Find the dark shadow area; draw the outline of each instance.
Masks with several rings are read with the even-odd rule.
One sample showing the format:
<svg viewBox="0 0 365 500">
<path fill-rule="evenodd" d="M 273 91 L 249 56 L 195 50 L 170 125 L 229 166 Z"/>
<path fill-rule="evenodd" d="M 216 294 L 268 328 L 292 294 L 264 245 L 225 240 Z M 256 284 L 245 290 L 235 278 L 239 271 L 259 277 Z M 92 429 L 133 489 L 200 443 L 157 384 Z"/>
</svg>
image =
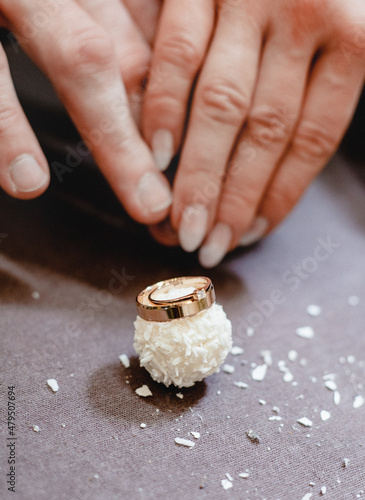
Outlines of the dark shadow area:
<svg viewBox="0 0 365 500">
<path fill-rule="evenodd" d="M 148 372 L 139 366 L 139 361 L 137 357 L 130 358 L 131 368 L 125 368 L 120 364 L 109 364 L 91 375 L 88 390 L 88 396 L 94 408 L 105 418 L 114 418 L 139 424 L 141 419 L 141 411 L 136 410 L 143 405 L 147 405 L 159 410 L 160 417 L 174 415 L 178 416 L 194 407 L 206 393 L 206 381 L 196 383 L 193 387 L 180 389 L 173 386 L 167 387 L 152 380 Z M 147 397 L 139 397 L 134 390 L 146 384 L 154 395 Z M 183 394 L 183 400 L 176 396 L 177 392 Z"/>
<path fill-rule="evenodd" d="M 27 303 L 33 303 L 34 301 L 31 295 L 33 289 L 23 280 L 4 269 L 1 269 L 2 266 L 0 262 L 0 298 L 3 303 L 12 303 L 16 302 Z"/>
</svg>

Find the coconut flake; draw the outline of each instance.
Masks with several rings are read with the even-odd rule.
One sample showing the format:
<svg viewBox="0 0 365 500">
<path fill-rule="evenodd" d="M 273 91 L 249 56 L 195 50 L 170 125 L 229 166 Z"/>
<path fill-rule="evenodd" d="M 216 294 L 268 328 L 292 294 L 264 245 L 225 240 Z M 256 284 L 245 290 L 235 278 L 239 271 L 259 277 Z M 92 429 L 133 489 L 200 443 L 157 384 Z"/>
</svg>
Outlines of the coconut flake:
<svg viewBox="0 0 365 500">
<path fill-rule="evenodd" d="M 253 380 L 258 381 L 263 381 L 266 375 L 267 369 L 267 365 L 265 364 L 261 365 L 259 365 L 254 368 L 251 373 L 251 376 Z"/>
<path fill-rule="evenodd" d="M 327 410 L 323 410 L 320 412 L 320 416 L 322 420 L 323 421 L 327 421 L 331 416 L 330 412 L 326 411 Z"/>
<path fill-rule="evenodd" d="M 38 433 L 39 431 L 40 433 L 40 427 L 38 425 L 34 425 L 33 427 L 33 431 Z"/>
<path fill-rule="evenodd" d="M 282 417 L 277 415 L 269 417 L 269 421 L 281 421 L 282 419 Z"/>
<path fill-rule="evenodd" d="M 337 384 L 332 380 L 327 380 L 324 385 L 325 385 L 326 388 L 332 391 L 336 391 L 337 389 Z"/>
<path fill-rule="evenodd" d="M 293 374 L 288 370 L 286 370 L 286 372 L 284 374 L 283 378 L 284 382 L 292 382 L 294 378 Z"/>
<path fill-rule="evenodd" d="M 176 393 L 176 397 L 180 398 L 178 399 L 183 399 L 184 397 L 184 395 L 180 392 L 178 393 Z"/>
<path fill-rule="evenodd" d="M 262 405 L 266 405 L 266 401 L 262 399 L 259 399 L 259 403 Z"/>
<path fill-rule="evenodd" d="M 141 423 L 140 426 L 142 428 L 146 428 L 147 424 L 145 423 Z"/>
<path fill-rule="evenodd" d="M 301 499 L 304 500 L 308 500 L 312 497 L 312 493 L 308 493 Z"/>
<path fill-rule="evenodd" d="M 228 480 L 232 482 L 233 481 L 233 477 L 228 473 L 225 474 Z"/>
<path fill-rule="evenodd" d="M 54 379 L 48 379 L 47 381 L 47 385 L 51 388 L 54 393 L 55 393 L 59 390 L 59 386 L 57 381 Z"/>
<path fill-rule="evenodd" d="M 239 355 L 244 353 L 244 349 L 238 346 L 233 346 L 231 350 L 231 354 L 234 355 Z"/>
<path fill-rule="evenodd" d="M 290 350 L 288 353 L 288 357 L 289 361 L 293 362 L 296 361 L 296 360 L 298 356 L 298 352 L 295 350 Z"/>
<path fill-rule="evenodd" d="M 252 337 L 254 334 L 254 329 L 252 327 L 248 327 L 246 331 L 247 336 Z"/>
<path fill-rule="evenodd" d="M 301 327 L 297 328 L 295 333 L 300 337 L 303 338 L 308 339 L 312 339 L 314 336 L 314 332 L 312 328 L 313 327 L 307 326 L 303 326 L 305 327 Z"/>
<path fill-rule="evenodd" d="M 320 495 L 325 495 L 327 490 L 326 486 L 322 486 L 320 490 Z"/>
<path fill-rule="evenodd" d="M 314 424 L 312 422 L 309 418 L 305 417 L 304 417 L 299 419 L 298 418 L 297 422 L 306 427 L 310 427 Z"/>
<path fill-rule="evenodd" d="M 273 364 L 272 355 L 270 350 L 263 350 L 262 352 L 261 350 L 261 355 L 265 364 L 269 366 L 270 366 Z"/>
<path fill-rule="evenodd" d="M 308 305 L 306 310 L 307 314 L 313 317 L 316 317 L 320 315 L 322 311 L 320 306 L 313 304 L 309 304 L 311 305 Z"/>
<path fill-rule="evenodd" d="M 127 355 L 125 354 L 121 354 L 119 357 L 119 359 L 122 364 L 125 368 L 129 368 L 130 366 L 130 361 Z"/>
<path fill-rule="evenodd" d="M 342 467 L 345 468 L 347 468 L 350 462 L 350 459 L 346 458 L 344 458 L 342 463 Z"/>
<path fill-rule="evenodd" d="M 135 390 L 136 394 L 142 397 L 146 397 L 151 396 L 153 395 L 148 386 L 146 384 Z"/>
<path fill-rule="evenodd" d="M 233 486 L 232 482 L 227 479 L 222 479 L 221 482 L 221 484 L 224 490 L 227 490 L 233 487 Z"/>
<path fill-rule="evenodd" d="M 192 436 L 196 439 L 199 439 L 200 437 L 200 433 L 198 432 L 192 431 L 190 432 Z"/>
<path fill-rule="evenodd" d="M 357 395 L 354 399 L 353 406 L 356 410 L 357 409 L 364 405 L 365 401 L 364 397 L 361 395 Z"/>
<path fill-rule="evenodd" d="M 238 477 L 245 479 L 248 479 L 249 477 L 249 473 L 245 472 L 241 473 L 240 474 L 239 472 Z"/>
<path fill-rule="evenodd" d="M 255 443 L 259 443 L 261 439 L 260 438 L 258 434 L 253 430 L 252 429 L 248 429 L 246 432 L 246 434 L 251 441 Z"/>
<path fill-rule="evenodd" d="M 235 367 L 232 365 L 228 364 L 224 364 L 222 368 L 222 370 L 226 373 L 231 374 L 235 371 Z"/>
<path fill-rule="evenodd" d="M 335 405 L 339 405 L 341 400 L 341 396 L 339 392 L 340 391 L 334 391 L 333 398 L 334 396 L 334 403 Z"/>
<path fill-rule="evenodd" d="M 234 385 L 240 388 L 245 389 L 248 387 L 248 384 L 247 384 L 243 382 L 237 381 L 239 382 L 234 382 Z"/>
<path fill-rule="evenodd" d="M 186 439 L 177 437 L 176 439 L 175 437 L 175 443 L 179 445 L 191 448 L 195 446 L 195 444 L 193 441 Z"/>
</svg>

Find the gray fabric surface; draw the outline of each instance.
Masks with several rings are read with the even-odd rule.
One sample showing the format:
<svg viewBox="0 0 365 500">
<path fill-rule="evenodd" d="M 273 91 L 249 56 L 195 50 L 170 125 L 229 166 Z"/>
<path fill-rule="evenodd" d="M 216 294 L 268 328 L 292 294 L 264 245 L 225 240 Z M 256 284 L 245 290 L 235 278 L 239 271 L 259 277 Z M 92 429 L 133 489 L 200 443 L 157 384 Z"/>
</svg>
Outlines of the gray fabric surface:
<svg viewBox="0 0 365 500">
<path fill-rule="evenodd" d="M 0 349 L 1 388 L 0 497 L 31 500 L 98 499 L 302 499 L 308 492 L 318 499 L 322 485 L 327 487 L 327 499 L 354 499 L 365 490 L 365 406 L 355 409 L 352 402 L 357 395 L 365 396 L 365 187 L 343 159 L 335 158 L 280 229 L 259 245 L 232 253 L 218 268 L 208 273 L 197 266 L 195 256 L 186 256 L 181 250 L 160 248 L 141 229 L 129 234 L 80 212 L 48 194 L 33 202 L 20 202 L 0 195 Z M 244 348 L 244 354 L 226 358 L 236 372 L 215 374 L 193 388 L 182 390 L 185 399 L 176 398 L 177 390 L 157 385 L 139 365 L 133 350 L 133 322 L 136 316 L 134 296 L 149 283 L 174 276 L 206 273 L 214 282 L 218 297 L 233 325 L 234 344 Z M 15 384 L 16 406 L 16 493 L 7 492 L 7 388 Z M 273 361 L 262 383 L 251 380 L 251 363 L 262 364 L 261 351 L 270 349 Z M 333 403 L 333 392 L 324 387 L 324 375 L 333 374 L 342 399 L 339 405 Z M 174 444 L 175 436 L 192 439 L 191 430 L 202 433 L 192 450 Z M 294 334 L 297 327 L 311 325 L 316 333 L 313 339 L 303 339 Z M 295 379 L 286 383 L 277 363 L 283 359 Z M 145 382 L 154 395 L 143 400 L 133 392 Z M 309 303 L 322 306 L 322 314 L 314 319 L 305 312 Z M 131 368 L 123 368 L 117 357 L 124 352 L 132 358 Z M 220 482 L 228 472 L 233 478 L 233 487 L 225 492 Z M 248 440 L 246 430 L 254 429 L 262 439 L 258 445 Z M 46 384 L 47 379 L 56 378 L 61 389 L 55 395 Z M 271 305 L 268 301 L 277 288 L 282 292 L 280 304 Z M 304 416 L 313 420 L 313 428 L 305 428 L 296 421 Z M 280 408 L 281 421 L 270 420 L 273 405 Z M 248 322 L 257 321 L 253 337 L 245 333 Z M 359 296 L 360 304 L 352 307 L 348 302 L 349 296 Z M 297 350 L 298 360 L 288 361 L 288 350 Z M 332 418 L 322 422 L 319 411 L 328 410 Z M 233 381 L 247 382 L 248 389 L 237 388 Z M 301 278 L 293 276 L 296 264 L 301 267 Z M 250 475 L 246 480 L 237 476 L 248 468 Z M 351 459 L 347 468 L 341 466 L 344 458 Z M 40 426 L 40 432 L 34 432 L 33 425 Z M 325 241 L 333 243 L 327 251 Z M 265 307 L 266 314 L 257 315 Z"/>
</svg>

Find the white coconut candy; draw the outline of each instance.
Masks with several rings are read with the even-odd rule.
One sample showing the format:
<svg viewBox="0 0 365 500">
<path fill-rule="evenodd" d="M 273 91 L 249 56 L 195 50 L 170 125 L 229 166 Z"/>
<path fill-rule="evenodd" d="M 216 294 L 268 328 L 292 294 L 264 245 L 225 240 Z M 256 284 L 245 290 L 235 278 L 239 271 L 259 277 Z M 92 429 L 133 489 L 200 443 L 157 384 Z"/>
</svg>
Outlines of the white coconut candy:
<svg viewBox="0 0 365 500">
<path fill-rule="evenodd" d="M 159 283 L 147 288 L 137 296 L 138 315 L 134 324 L 135 328 L 134 347 L 140 358 L 140 365 L 148 370 L 153 380 L 160 382 L 167 386 L 173 384 L 178 387 L 189 387 L 218 371 L 232 347 L 232 326 L 221 306 L 215 303 L 214 290 L 209 279 L 202 277 L 187 277 L 168 280 Z M 176 309 L 181 317 L 174 319 L 169 319 Z M 232 373 L 229 365 L 225 365 L 225 371 Z M 154 321 L 155 318 L 163 317 L 163 321 Z M 186 315 L 188 305 L 190 309 Z"/>
</svg>

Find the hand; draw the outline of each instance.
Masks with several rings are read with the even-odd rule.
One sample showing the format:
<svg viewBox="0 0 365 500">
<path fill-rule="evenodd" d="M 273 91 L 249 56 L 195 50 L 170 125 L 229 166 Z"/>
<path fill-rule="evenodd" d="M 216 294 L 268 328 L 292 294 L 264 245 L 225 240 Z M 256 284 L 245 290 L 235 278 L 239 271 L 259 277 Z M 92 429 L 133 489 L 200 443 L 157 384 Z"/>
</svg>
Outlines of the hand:
<svg viewBox="0 0 365 500">
<path fill-rule="evenodd" d="M 136 125 L 132 117 L 125 88 L 132 94 L 135 88 L 140 89 L 150 58 L 150 47 L 146 40 L 132 20 L 127 10 L 119 0 L 109 0 L 107 9 L 104 0 L 17 0 L 0 0 L 0 24 L 13 32 L 24 49 L 50 79 L 84 140 L 102 171 L 130 215 L 140 222 L 147 224 L 157 222 L 166 217 L 171 201 L 171 193 L 167 181 L 156 167 L 149 149 L 140 136 Z M 47 162 L 18 102 L 12 83 L 4 51 L 0 51 L 0 186 L 8 193 L 22 199 L 34 198 L 45 190 L 49 181 L 49 172 Z M 151 10 L 158 14 L 159 0 L 149 0 Z M 152 40 L 152 29 L 148 35 Z"/>
<path fill-rule="evenodd" d="M 215 265 L 240 242 L 250 244 L 274 228 L 294 206 L 310 182 L 326 163 L 337 147 L 351 119 L 364 81 L 365 61 L 365 3 L 361 0 L 323 0 L 216 0 L 168 0 L 164 4 L 156 40 L 143 114 L 143 129 L 146 139 L 161 159 L 160 166 L 164 169 L 182 141 L 190 94 L 196 80 L 189 119 L 174 187 L 174 200 L 171 215 L 171 223 L 183 248 L 190 253 L 200 247 L 199 261 L 208 268 Z M 177 238 L 159 226 L 152 231 L 156 238 L 167 244 Z"/>
</svg>

